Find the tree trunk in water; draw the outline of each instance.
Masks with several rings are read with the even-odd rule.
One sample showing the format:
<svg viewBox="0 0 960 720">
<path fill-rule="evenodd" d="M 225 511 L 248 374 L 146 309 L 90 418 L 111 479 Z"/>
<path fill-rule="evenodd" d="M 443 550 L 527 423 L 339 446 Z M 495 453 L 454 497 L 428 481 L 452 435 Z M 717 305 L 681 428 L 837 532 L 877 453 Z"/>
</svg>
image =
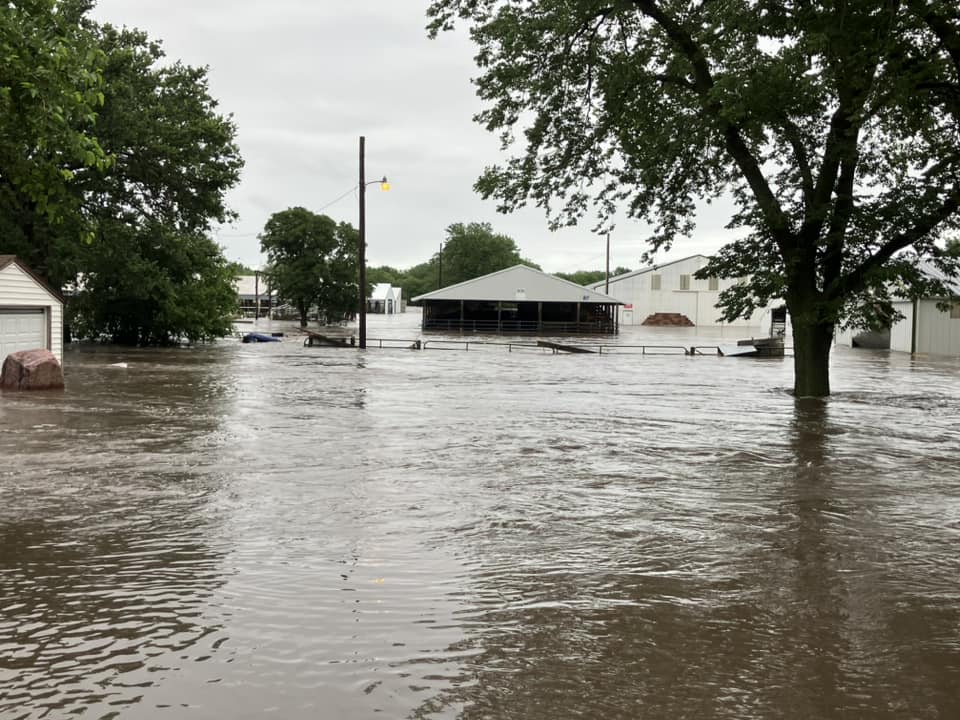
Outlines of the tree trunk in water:
<svg viewBox="0 0 960 720">
<path fill-rule="evenodd" d="M 835 327 L 833 324 L 806 324 L 793 320 L 793 335 L 795 378 L 794 391 L 795 397 L 824 397 L 830 395 L 829 368 L 829 359 Z"/>
<path fill-rule="evenodd" d="M 298 310 L 300 317 L 300 328 L 306 328 L 308 324 L 307 313 L 307 306 L 298 303 Z"/>
</svg>

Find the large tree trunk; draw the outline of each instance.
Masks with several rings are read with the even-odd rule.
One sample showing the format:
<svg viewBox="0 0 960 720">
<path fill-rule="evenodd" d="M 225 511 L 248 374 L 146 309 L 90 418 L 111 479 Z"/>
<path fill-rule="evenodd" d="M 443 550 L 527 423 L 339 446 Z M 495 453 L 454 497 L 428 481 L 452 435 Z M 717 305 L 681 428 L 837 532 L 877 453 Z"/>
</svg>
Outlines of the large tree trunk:
<svg viewBox="0 0 960 720">
<path fill-rule="evenodd" d="M 832 323 L 809 324 L 797 319 L 799 314 L 801 318 L 805 313 L 794 314 L 791 310 L 793 333 L 795 379 L 794 390 L 795 397 L 824 397 L 830 395 L 829 368 L 829 359 L 835 327 Z"/>
</svg>

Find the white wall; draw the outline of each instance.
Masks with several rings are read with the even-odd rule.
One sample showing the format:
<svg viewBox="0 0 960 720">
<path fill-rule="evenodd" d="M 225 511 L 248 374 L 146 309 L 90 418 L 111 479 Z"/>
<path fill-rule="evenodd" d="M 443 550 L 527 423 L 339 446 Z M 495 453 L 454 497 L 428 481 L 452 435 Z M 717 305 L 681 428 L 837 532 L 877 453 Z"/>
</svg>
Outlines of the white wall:
<svg viewBox="0 0 960 720">
<path fill-rule="evenodd" d="M 24 271 L 14 262 L 0 270 L 0 307 L 41 307 L 46 309 L 49 320 L 47 334 L 47 347 L 62 365 L 63 355 L 63 304 L 45 288 Z"/>
<path fill-rule="evenodd" d="M 709 261 L 706 257 L 697 256 L 639 273 L 625 276 L 621 279 L 611 279 L 608 292 L 603 283 L 590 286 L 600 292 L 604 292 L 627 304 L 631 304 L 633 308 L 621 309 L 621 325 L 641 325 L 647 317 L 656 313 L 679 313 L 688 317 L 695 325 L 708 327 L 731 326 L 760 326 L 766 310 L 759 310 L 749 319 L 725 323 L 718 320 L 722 312 L 717 308 L 720 292 L 736 283 L 735 279 L 718 280 L 718 290 L 709 290 L 710 280 L 697 280 L 692 275 Z M 681 290 L 681 278 L 684 274 L 690 276 L 688 290 Z M 660 275 L 660 290 L 652 289 L 654 275 Z"/>
<path fill-rule="evenodd" d="M 942 311 L 936 308 L 936 300 L 929 299 L 919 301 L 917 308 L 917 323 L 916 327 L 917 341 L 916 348 L 918 353 L 937 355 L 960 355 L 960 318 L 955 319 L 951 317 L 950 311 Z"/>
<path fill-rule="evenodd" d="M 895 301 L 893 304 L 894 309 L 904 315 L 904 319 L 892 324 L 890 335 L 890 349 L 903 352 L 912 352 L 913 339 L 913 319 L 914 313 L 912 301 Z"/>
</svg>

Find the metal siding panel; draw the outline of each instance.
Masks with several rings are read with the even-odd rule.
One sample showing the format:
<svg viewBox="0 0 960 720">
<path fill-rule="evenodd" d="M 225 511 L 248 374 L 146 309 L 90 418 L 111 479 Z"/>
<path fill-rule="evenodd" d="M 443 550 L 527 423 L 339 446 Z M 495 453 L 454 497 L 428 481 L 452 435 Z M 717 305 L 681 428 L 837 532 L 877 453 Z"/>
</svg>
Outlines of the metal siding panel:
<svg viewBox="0 0 960 720">
<path fill-rule="evenodd" d="M 960 354 L 960 328 L 955 328 L 953 324 L 960 324 L 960 320 L 951 320 L 948 312 L 939 311 L 936 307 L 936 300 L 924 300 L 919 303 L 917 353 L 936 355 L 955 355 Z"/>
<path fill-rule="evenodd" d="M 894 324 L 891 329 L 890 342 L 890 349 L 896 351 L 911 353 L 913 340 L 913 307 L 912 303 L 906 302 L 894 302 L 894 308 L 899 311 L 905 316 L 904 320 L 899 321 Z"/>
</svg>

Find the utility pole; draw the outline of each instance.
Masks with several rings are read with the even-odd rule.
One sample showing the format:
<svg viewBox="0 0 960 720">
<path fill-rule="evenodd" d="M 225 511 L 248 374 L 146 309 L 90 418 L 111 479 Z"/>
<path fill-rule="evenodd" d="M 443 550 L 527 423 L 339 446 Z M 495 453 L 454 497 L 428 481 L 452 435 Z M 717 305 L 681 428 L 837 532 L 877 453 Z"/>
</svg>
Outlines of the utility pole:
<svg viewBox="0 0 960 720">
<path fill-rule="evenodd" d="M 366 349 L 366 278 L 365 255 L 365 190 L 366 186 L 364 169 L 365 137 L 360 135 L 359 142 L 359 246 L 358 250 L 359 264 L 359 308 L 358 323 L 359 349 Z"/>
<path fill-rule="evenodd" d="M 610 263 L 610 235 L 609 231 L 606 235 L 606 268 L 605 275 L 606 279 L 605 286 L 605 294 L 609 294 Z"/>
<path fill-rule="evenodd" d="M 438 256 L 438 289 L 442 288 L 442 259 L 443 245 L 443 241 L 441 241 Z"/>
</svg>

